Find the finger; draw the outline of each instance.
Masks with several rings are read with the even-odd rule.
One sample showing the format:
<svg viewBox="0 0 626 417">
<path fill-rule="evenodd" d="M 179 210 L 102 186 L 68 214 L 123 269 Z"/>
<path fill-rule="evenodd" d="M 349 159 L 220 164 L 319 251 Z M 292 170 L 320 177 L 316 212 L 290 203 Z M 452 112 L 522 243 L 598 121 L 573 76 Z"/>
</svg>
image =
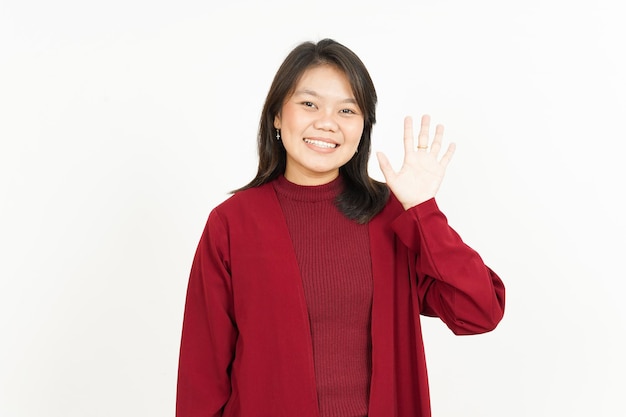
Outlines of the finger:
<svg viewBox="0 0 626 417">
<path fill-rule="evenodd" d="M 413 123 L 411 116 L 406 116 L 404 120 L 404 147 L 405 155 L 409 153 L 414 151 Z"/>
<path fill-rule="evenodd" d="M 418 136 L 418 140 L 417 149 L 427 149 L 429 142 L 429 138 L 430 116 L 428 115 L 423 115 L 421 119 L 421 123 L 420 130 Z"/>
<path fill-rule="evenodd" d="M 381 170 L 386 181 L 388 182 L 394 178 L 396 174 L 391 165 L 386 155 L 381 152 L 377 152 L 376 154 L 379 164 Z"/>
<path fill-rule="evenodd" d="M 440 162 L 441 166 L 445 169 L 448 165 L 452 158 L 456 148 L 456 145 L 452 142 L 448 147 Z"/>
<path fill-rule="evenodd" d="M 430 148 L 430 152 L 437 156 L 439 152 L 440 152 L 444 130 L 444 129 L 443 125 L 437 125 L 435 131 L 435 133 L 433 141 Z"/>
</svg>

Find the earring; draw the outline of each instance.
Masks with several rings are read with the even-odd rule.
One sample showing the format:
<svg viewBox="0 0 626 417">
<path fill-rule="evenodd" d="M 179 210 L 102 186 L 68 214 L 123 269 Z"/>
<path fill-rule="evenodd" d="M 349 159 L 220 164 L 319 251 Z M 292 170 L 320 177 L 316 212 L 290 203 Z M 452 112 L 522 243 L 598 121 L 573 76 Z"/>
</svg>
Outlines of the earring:
<svg viewBox="0 0 626 417">
<path fill-rule="evenodd" d="M 276 140 L 279 141 L 281 140 L 280 130 L 278 128 L 276 131 Z"/>
</svg>

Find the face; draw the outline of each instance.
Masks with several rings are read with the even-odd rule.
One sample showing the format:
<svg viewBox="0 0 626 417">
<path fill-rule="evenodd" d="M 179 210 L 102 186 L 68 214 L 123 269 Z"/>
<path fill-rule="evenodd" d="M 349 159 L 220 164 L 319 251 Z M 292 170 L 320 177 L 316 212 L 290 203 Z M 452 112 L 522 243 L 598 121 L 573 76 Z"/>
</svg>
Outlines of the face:
<svg viewBox="0 0 626 417">
<path fill-rule="evenodd" d="M 286 150 L 286 163 L 285 178 L 291 182 L 302 185 L 318 185 L 330 182 L 339 175 L 339 168 L 348 162 L 356 152 L 364 128 L 364 117 L 356 102 L 348 79 L 342 71 L 330 65 L 323 65 L 311 68 L 305 71 L 295 87 L 294 92 L 283 104 L 280 114 L 275 117 L 274 127 L 280 129 L 281 139 Z"/>
</svg>

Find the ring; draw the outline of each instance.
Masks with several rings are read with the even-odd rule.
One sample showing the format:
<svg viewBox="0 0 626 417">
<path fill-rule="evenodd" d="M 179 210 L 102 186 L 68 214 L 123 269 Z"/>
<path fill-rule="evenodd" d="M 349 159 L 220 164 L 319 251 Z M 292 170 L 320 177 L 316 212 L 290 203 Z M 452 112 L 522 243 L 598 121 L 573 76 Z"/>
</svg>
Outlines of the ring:
<svg viewBox="0 0 626 417">
<path fill-rule="evenodd" d="M 428 149 L 428 146 L 417 146 L 417 149 Z"/>
</svg>

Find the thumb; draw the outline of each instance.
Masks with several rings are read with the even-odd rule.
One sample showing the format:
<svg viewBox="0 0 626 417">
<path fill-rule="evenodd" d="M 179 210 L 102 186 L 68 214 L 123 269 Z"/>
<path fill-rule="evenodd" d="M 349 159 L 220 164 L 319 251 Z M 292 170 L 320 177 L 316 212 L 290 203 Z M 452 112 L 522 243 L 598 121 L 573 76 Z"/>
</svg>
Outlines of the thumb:
<svg viewBox="0 0 626 417">
<path fill-rule="evenodd" d="M 394 178 L 396 174 L 393 169 L 388 159 L 384 153 L 380 152 L 376 152 L 377 159 L 379 163 L 379 166 L 387 182 L 388 182 Z"/>
</svg>

